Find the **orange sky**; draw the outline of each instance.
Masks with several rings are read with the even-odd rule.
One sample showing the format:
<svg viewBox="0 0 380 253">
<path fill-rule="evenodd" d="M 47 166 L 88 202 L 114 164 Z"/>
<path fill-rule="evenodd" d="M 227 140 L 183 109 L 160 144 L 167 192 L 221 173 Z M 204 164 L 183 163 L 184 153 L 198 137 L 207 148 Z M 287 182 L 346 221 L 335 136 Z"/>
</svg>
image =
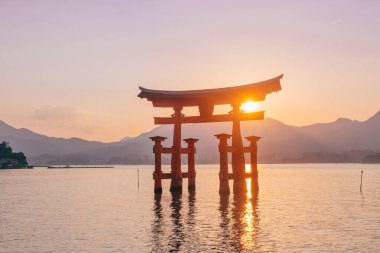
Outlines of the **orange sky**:
<svg viewBox="0 0 380 253">
<path fill-rule="evenodd" d="M 339 117 L 365 120 L 380 109 L 379 95 L 380 91 L 380 33 L 378 27 L 380 23 L 380 1 L 264 1 L 156 1 L 20 1 L 0 1 L 0 92 L 1 96 L 0 119 L 18 128 L 24 127 L 46 135 L 62 137 L 79 137 L 91 140 L 115 141 L 127 136 L 137 135 L 154 127 L 152 117 L 172 114 L 167 110 L 153 109 L 150 103 L 137 97 L 139 85 L 150 88 L 179 90 L 210 88 L 245 84 L 260 81 L 284 74 L 281 92 L 269 95 L 264 105 L 266 116 L 275 118 L 289 124 L 299 125 L 333 121 Z"/>
</svg>

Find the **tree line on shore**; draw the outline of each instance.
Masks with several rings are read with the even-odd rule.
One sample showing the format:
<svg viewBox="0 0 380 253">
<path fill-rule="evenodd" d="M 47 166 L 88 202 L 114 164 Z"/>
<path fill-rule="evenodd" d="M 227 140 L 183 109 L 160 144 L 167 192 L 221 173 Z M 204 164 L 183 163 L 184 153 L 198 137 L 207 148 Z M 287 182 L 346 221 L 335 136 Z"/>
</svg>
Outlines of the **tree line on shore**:
<svg viewBox="0 0 380 253">
<path fill-rule="evenodd" d="M 7 142 L 4 141 L 0 143 L 0 169 L 15 168 L 26 167 L 28 164 L 26 157 L 23 152 L 14 152 Z"/>
</svg>

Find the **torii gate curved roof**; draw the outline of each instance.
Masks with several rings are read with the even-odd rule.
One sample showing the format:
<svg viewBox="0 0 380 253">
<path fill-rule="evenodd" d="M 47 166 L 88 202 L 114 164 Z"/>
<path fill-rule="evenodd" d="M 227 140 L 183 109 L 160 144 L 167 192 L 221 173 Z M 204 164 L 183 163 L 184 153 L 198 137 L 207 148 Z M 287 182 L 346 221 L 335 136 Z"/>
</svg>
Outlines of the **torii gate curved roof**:
<svg viewBox="0 0 380 253">
<path fill-rule="evenodd" d="M 240 103 L 250 99 L 256 101 L 264 101 L 267 94 L 281 90 L 280 78 L 282 80 L 283 74 L 274 78 L 264 81 L 250 84 L 231 87 L 197 90 L 176 91 L 160 90 L 155 90 L 139 87 L 140 91 L 138 97 L 147 99 L 147 100 L 152 102 L 154 107 L 192 106 L 198 106 L 206 104 L 213 105 Z"/>
</svg>

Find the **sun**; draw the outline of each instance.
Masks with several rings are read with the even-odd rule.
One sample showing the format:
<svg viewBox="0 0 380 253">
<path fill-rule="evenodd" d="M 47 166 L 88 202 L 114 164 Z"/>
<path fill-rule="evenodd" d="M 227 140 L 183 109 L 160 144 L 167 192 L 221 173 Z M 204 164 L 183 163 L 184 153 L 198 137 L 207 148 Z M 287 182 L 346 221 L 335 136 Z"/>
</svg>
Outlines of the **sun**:
<svg viewBox="0 0 380 253">
<path fill-rule="evenodd" d="M 248 101 L 246 102 L 241 105 L 241 110 L 243 110 L 243 111 L 248 113 L 253 112 L 257 110 L 258 104 L 256 102 L 250 101 Z"/>
</svg>

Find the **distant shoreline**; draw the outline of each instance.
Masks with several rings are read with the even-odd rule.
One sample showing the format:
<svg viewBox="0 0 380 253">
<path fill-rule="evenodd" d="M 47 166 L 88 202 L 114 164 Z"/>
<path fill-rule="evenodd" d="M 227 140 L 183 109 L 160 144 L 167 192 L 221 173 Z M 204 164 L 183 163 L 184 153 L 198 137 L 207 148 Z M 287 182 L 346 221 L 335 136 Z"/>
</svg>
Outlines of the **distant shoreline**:
<svg viewBox="0 0 380 253">
<path fill-rule="evenodd" d="M 16 170 L 40 168 L 55 169 L 97 169 L 101 168 L 108 169 L 115 168 L 115 166 L 154 166 L 154 164 L 112 164 L 114 165 L 107 166 L 101 165 L 98 166 L 96 165 L 67 166 L 57 166 L 39 165 L 24 167 L 4 168 L 0 168 L 0 170 Z M 283 163 L 266 162 L 262 163 L 258 163 L 258 164 L 263 165 L 267 164 L 270 165 L 282 165 L 287 164 L 292 165 L 309 164 L 307 165 L 329 164 L 340 164 L 344 165 L 345 164 L 378 165 L 380 164 L 379 162 L 375 163 L 370 163 L 348 162 L 312 162 L 314 163 L 307 162 L 303 162 Z M 219 164 L 217 163 L 199 163 L 195 165 L 197 166 L 210 165 L 219 166 Z M 170 164 L 162 164 L 165 166 L 170 166 Z M 230 168 L 231 164 L 229 164 Z"/>
<path fill-rule="evenodd" d="M 48 169 L 66 169 L 83 168 L 115 168 L 112 166 L 47 166 Z"/>
</svg>

